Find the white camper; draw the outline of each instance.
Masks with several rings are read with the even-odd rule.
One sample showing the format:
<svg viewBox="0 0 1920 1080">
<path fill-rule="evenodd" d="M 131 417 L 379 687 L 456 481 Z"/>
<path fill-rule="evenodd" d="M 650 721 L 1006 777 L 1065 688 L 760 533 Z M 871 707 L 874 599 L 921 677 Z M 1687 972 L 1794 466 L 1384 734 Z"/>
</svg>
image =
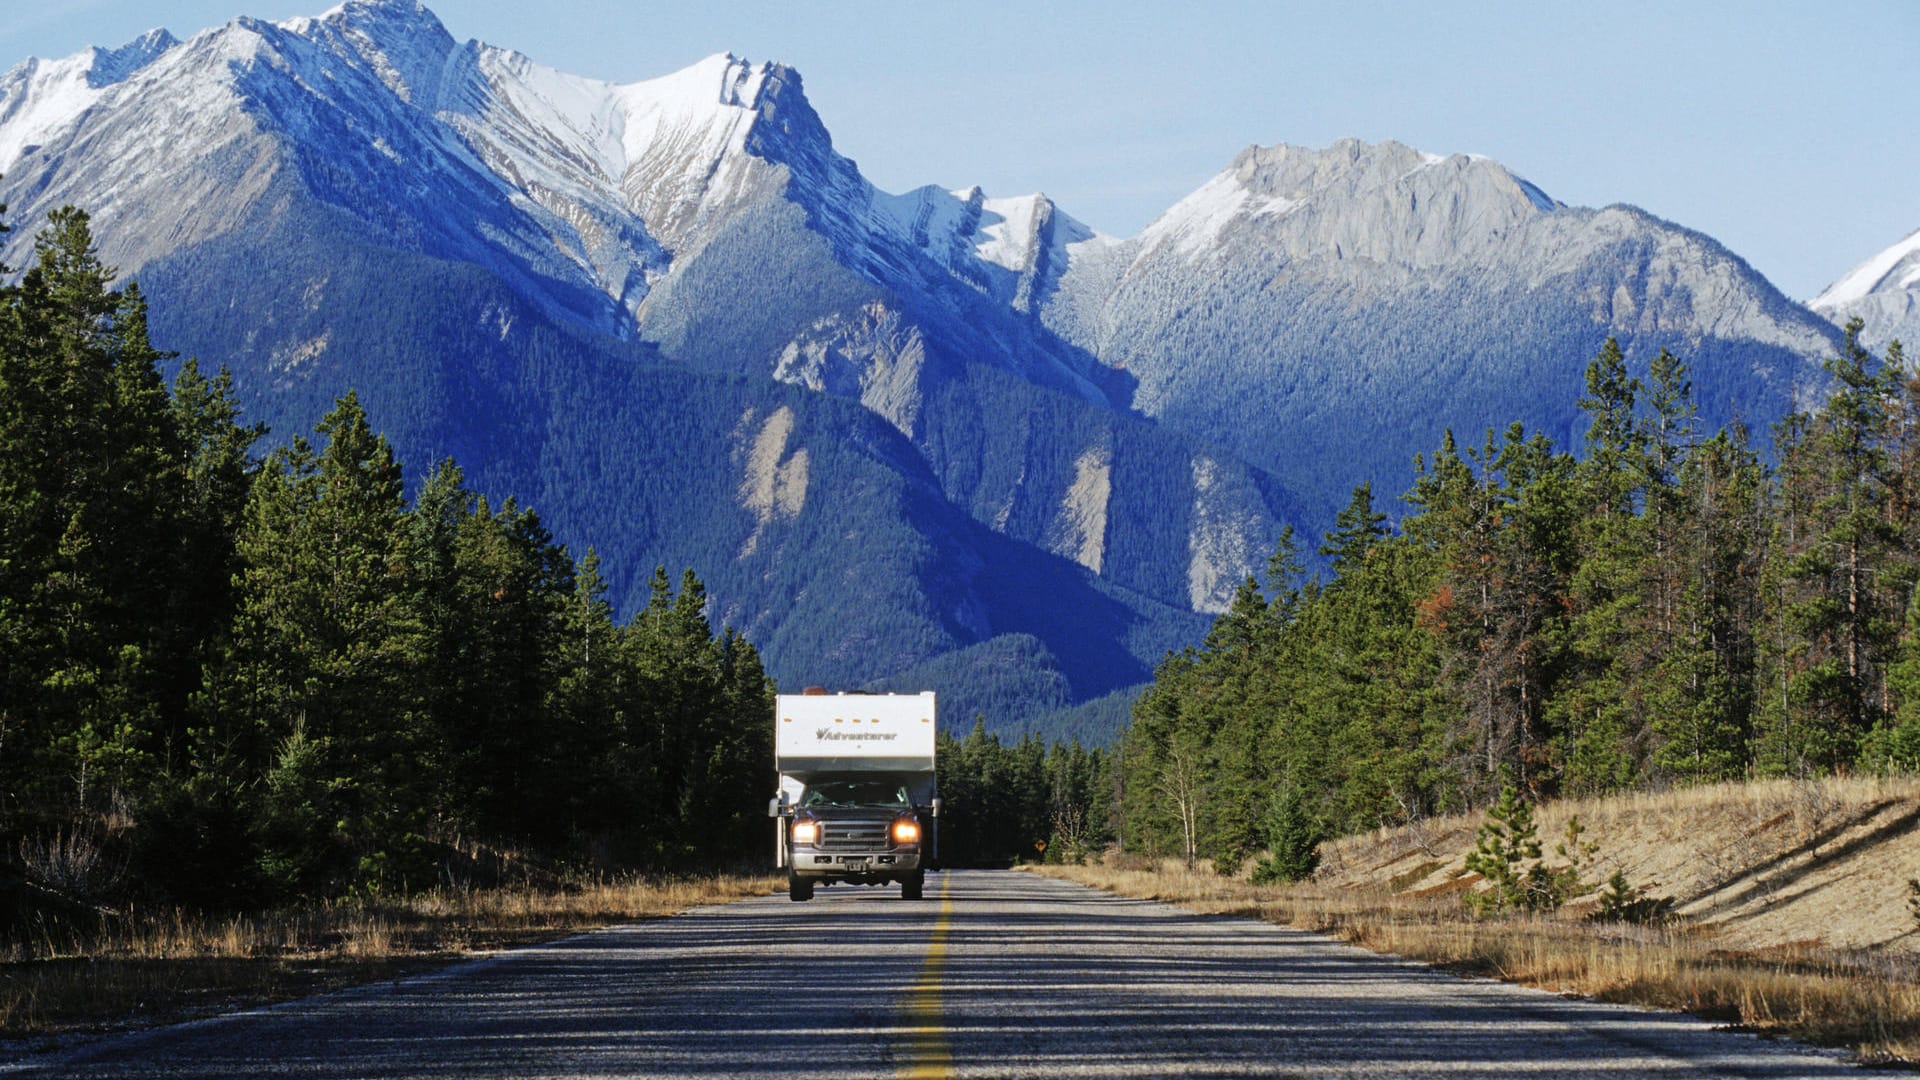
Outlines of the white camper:
<svg viewBox="0 0 1920 1080">
<path fill-rule="evenodd" d="M 924 875 L 937 859 L 938 801 L 935 783 L 935 695 L 931 691 L 914 694 L 808 693 L 776 696 L 775 743 L 779 788 L 768 812 L 776 819 L 776 866 L 788 872 L 790 899 L 810 900 L 816 885 L 844 882 L 874 885 L 900 882 L 903 899 L 918 899 L 923 895 Z"/>
</svg>

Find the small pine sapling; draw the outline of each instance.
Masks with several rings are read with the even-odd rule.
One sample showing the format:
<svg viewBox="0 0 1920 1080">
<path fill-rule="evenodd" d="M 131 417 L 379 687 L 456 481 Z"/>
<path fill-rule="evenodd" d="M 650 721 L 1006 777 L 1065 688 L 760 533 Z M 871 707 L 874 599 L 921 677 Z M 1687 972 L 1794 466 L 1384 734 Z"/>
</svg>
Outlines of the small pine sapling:
<svg viewBox="0 0 1920 1080">
<path fill-rule="evenodd" d="M 1465 894 L 1468 905 L 1485 914 L 1527 907 L 1530 873 L 1522 866 L 1531 860 L 1537 872 L 1541 849 L 1531 807 L 1511 784 L 1503 789 L 1497 804 L 1488 809 L 1486 819 L 1477 830 L 1475 849 L 1466 856 L 1465 869 L 1480 874 L 1489 884 L 1489 890 Z"/>
<path fill-rule="evenodd" d="M 1581 838 L 1586 829 L 1575 814 L 1569 819 L 1562 841 L 1556 845 L 1555 855 L 1566 861 L 1565 866 L 1549 869 L 1538 863 L 1529 872 L 1529 910 L 1548 910 L 1559 907 L 1587 891 L 1589 887 L 1583 876 L 1599 846 L 1597 842 L 1583 842 Z"/>
<path fill-rule="evenodd" d="M 1599 893 L 1599 907 L 1589 918 L 1598 922 L 1622 922 L 1648 924 L 1664 922 L 1669 916 L 1674 902 L 1672 898 L 1646 896 L 1641 888 L 1629 884 L 1623 871 L 1617 867 Z"/>
</svg>

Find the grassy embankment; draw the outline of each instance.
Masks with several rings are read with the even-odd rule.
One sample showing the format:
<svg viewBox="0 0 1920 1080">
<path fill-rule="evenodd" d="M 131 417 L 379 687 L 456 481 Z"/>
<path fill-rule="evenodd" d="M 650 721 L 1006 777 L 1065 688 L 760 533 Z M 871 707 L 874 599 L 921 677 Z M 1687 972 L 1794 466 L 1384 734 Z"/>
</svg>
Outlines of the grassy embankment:
<svg viewBox="0 0 1920 1080">
<path fill-rule="evenodd" d="M 427 970 L 433 966 L 593 928 L 672 914 L 697 906 L 774 892 L 779 882 L 770 877 L 723 876 L 677 880 L 624 879 L 565 887 L 507 887 L 426 893 L 394 902 L 355 902 L 211 919 L 175 912 L 110 918 L 102 931 L 82 938 L 50 934 L 0 947 L 0 1036 L 45 1037 L 184 1019 L 242 1005 L 289 999 L 340 987 Z"/>
<path fill-rule="evenodd" d="M 1266 888 L 1179 864 L 1110 856 L 1102 865 L 1046 867 L 1041 870 L 1129 896 L 1163 900 L 1197 911 L 1255 917 L 1330 934 L 1375 950 L 1594 999 L 1682 1010 L 1751 1030 L 1851 1048 L 1865 1061 L 1920 1061 L 1920 935 L 1906 882 L 1920 876 L 1920 780 L 1836 779 L 1733 784 L 1549 804 L 1535 811 L 1550 866 L 1562 863 L 1551 854 L 1570 817 L 1577 814 L 1599 848 L 1582 879 L 1595 888 L 1549 916 L 1475 918 L 1460 901 L 1481 879 L 1463 867 L 1481 816 L 1447 817 L 1335 840 L 1323 846 L 1322 869 L 1311 882 Z M 1594 921 L 1598 888 L 1617 869 L 1646 897 L 1672 899 L 1671 916 L 1651 924 Z"/>
</svg>

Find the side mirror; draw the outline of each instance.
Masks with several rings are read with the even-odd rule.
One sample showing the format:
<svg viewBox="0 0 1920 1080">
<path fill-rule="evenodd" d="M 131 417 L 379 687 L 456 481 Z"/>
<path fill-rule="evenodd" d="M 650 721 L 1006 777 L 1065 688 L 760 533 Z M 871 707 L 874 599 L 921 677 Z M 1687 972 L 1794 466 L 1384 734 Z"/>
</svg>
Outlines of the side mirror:
<svg viewBox="0 0 1920 1080">
<path fill-rule="evenodd" d="M 937 797 L 931 801 L 932 816 L 937 819 L 940 816 L 941 800 Z"/>
<path fill-rule="evenodd" d="M 782 809 L 783 800 L 780 796 L 769 801 L 768 814 L 769 817 L 779 817 Z"/>
</svg>

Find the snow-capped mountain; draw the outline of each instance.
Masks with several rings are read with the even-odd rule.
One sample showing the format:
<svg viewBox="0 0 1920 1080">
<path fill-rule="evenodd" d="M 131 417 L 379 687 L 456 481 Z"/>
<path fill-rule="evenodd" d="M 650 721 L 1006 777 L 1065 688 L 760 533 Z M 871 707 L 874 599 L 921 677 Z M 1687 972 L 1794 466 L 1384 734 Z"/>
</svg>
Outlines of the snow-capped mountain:
<svg viewBox="0 0 1920 1080">
<path fill-rule="evenodd" d="M 232 366 L 249 407 L 285 435 L 303 429 L 349 386 L 417 467 L 451 453 L 486 490 L 520 494 L 577 550 L 596 545 L 619 585 L 639 588 L 655 562 L 696 567 L 722 616 L 754 633 L 782 677 L 846 682 L 886 675 L 944 652 L 1025 634 L 994 656 L 1052 655 L 1080 696 L 1139 678 L 1264 561 L 1283 522 L 1314 535 L 1360 479 L 1401 491 L 1411 458 L 1441 435 L 1520 420 L 1573 440 L 1581 368 L 1611 333 L 1641 362 L 1663 345 L 1688 359 L 1709 420 L 1770 420 L 1811 384 L 1836 334 L 1713 241 L 1630 208 L 1568 208 L 1490 159 L 1426 154 L 1397 144 L 1253 148 L 1134 238 L 1102 236 L 1042 195 L 991 196 L 977 188 L 879 191 L 834 147 L 795 70 L 722 53 L 663 77 L 619 85 L 567 75 L 507 49 L 457 40 L 415 0 L 352 0 L 319 16 L 276 23 L 244 18 L 181 41 L 158 30 L 120 49 L 19 64 L 0 78 L 0 195 L 14 227 L 0 261 L 23 266 L 39 219 L 69 202 L 92 213 L 104 260 L 141 279 L 162 345 Z"/>
<path fill-rule="evenodd" d="M 1898 340 L 1907 348 L 1920 344 L 1920 229 L 1859 265 L 1812 300 L 1809 305 L 1841 327 L 1856 317 L 1864 322 L 1860 338 L 1870 349 L 1881 350 L 1889 341 Z"/>
<path fill-rule="evenodd" d="M 1001 202 L 970 192 L 879 193 L 836 153 L 791 70 L 720 55 L 663 78 L 621 86 L 568 77 L 508 51 L 453 40 L 428 10 L 406 0 L 377 0 L 278 24 L 244 18 L 181 42 L 159 32 L 126 49 L 18 65 L 0 81 L 0 199 L 10 204 L 9 264 L 25 265 L 36 221 L 63 203 L 90 209 L 105 259 L 142 280 L 161 343 L 234 368 L 243 397 L 282 437 L 307 428 L 336 394 L 352 386 L 415 468 L 452 453 L 484 489 L 526 498 L 576 550 L 597 546 L 619 593 L 636 596 L 653 564 L 693 565 L 709 584 L 717 615 L 752 633 L 782 677 L 847 684 L 897 672 L 948 650 L 1017 638 L 991 655 L 1050 658 L 1079 697 L 1145 679 L 1159 655 L 1191 638 L 1272 545 L 1289 497 L 1257 470 L 1112 407 L 1117 377 L 1021 317 L 1019 272 L 1052 236 L 1084 233 L 1036 199 Z"/>
<path fill-rule="evenodd" d="M 1391 142 L 1371 145 L 1347 139 L 1323 151 L 1286 146 L 1248 148 L 1222 172 L 1128 241 L 1089 248 L 1052 290 L 1042 317 L 1057 333 L 1138 379 L 1133 405 L 1173 427 L 1210 427 L 1226 445 L 1305 489 L 1322 488 L 1340 472 L 1388 491 L 1402 490 L 1412 454 L 1435 447 L 1445 426 L 1467 438 L 1519 418 L 1568 445 L 1585 431 L 1574 408 L 1584 364 L 1611 334 L 1641 363 L 1665 346 L 1688 361 L 1709 422 L 1773 417 L 1820 378 L 1814 359 L 1833 347 L 1832 331 L 1713 240 L 1624 205 L 1595 210 L 1566 206 L 1493 160 L 1467 155 L 1441 157 Z"/>
</svg>

